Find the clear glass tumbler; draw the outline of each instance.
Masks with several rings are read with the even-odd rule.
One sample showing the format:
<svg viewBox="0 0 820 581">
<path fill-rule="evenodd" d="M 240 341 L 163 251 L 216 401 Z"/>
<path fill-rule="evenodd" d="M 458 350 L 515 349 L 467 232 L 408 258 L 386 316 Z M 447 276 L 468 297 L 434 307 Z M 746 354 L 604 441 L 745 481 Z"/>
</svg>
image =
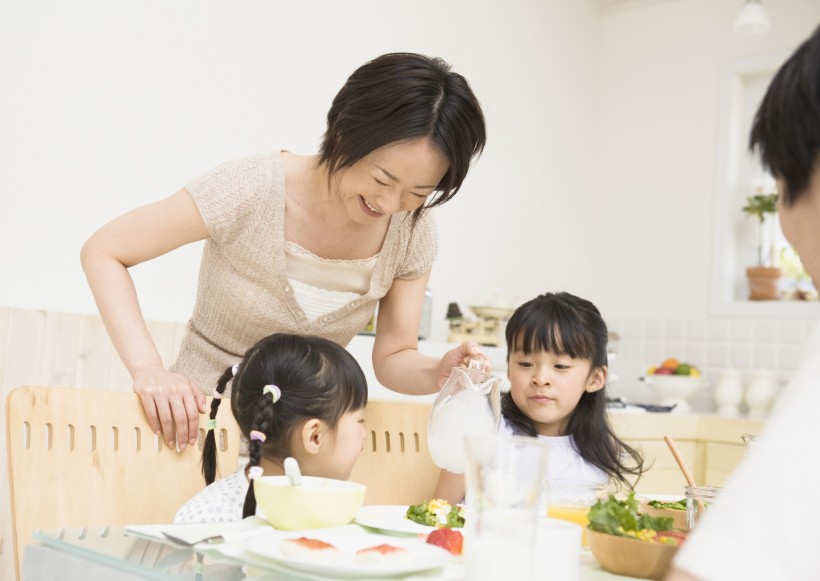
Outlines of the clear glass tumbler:
<svg viewBox="0 0 820 581">
<path fill-rule="evenodd" d="M 466 578 L 471 581 L 532 580 L 538 509 L 538 502 L 549 450 L 548 444 L 535 438 L 515 436 L 492 436 L 467 436 L 466 441 L 467 460 L 465 473 L 466 493 L 464 553 L 466 566 Z"/>
<path fill-rule="evenodd" d="M 575 523 L 581 526 L 583 530 L 582 539 L 582 545 L 587 546 L 586 529 L 589 523 L 588 518 L 589 508 L 599 500 L 606 500 L 608 493 L 608 488 L 606 484 L 591 481 L 564 479 L 551 479 L 546 481 L 545 492 L 547 508 L 546 513 L 548 517 L 559 519 Z"/>
</svg>

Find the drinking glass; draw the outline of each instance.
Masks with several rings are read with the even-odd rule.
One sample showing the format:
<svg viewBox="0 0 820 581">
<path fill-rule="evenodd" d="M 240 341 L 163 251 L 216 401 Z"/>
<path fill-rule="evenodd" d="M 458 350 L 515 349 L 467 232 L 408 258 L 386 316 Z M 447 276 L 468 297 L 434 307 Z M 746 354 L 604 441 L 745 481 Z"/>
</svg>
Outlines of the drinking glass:
<svg viewBox="0 0 820 581">
<path fill-rule="evenodd" d="M 532 579 L 538 510 L 538 501 L 549 451 L 549 444 L 534 438 L 516 436 L 482 435 L 465 438 L 466 462 L 465 557 L 467 577 L 470 581 L 524 580 L 528 581 Z"/>
<path fill-rule="evenodd" d="M 567 479 L 551 479 L 546 481 L 545 490 L 548 517 L 564 520 L 578 524 L 583 528 L 581 541 L 583 546 L 587 546 L 586 529 L 589 523 L 588 514 L 590 507 L 600 500 L 606 500 L 608 492 L 608 485 L 597 482 Z"/>
</svg>

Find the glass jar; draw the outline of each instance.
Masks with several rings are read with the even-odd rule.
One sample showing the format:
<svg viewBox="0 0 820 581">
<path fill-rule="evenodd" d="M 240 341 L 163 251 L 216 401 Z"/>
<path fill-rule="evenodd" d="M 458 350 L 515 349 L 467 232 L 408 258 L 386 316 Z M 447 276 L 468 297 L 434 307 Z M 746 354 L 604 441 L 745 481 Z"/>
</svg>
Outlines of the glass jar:
<svg viewBox="0 0 820 581">
<path fill-rule="evenodd" d="M 717 497 L 721 489 L 720 487 L 706 486 L 686 486 L 685 491 L 686 505 L 687 525 L 690 529 L 694 529 L 697 522 L 701 515 Z"/>
<path fill-rule="evenodd" d="M 746 450 L 750 449 L 757 444 L 758 435 L 754 434 L 744 434 L 740 437 L 744 443 Z"/>
</svg>

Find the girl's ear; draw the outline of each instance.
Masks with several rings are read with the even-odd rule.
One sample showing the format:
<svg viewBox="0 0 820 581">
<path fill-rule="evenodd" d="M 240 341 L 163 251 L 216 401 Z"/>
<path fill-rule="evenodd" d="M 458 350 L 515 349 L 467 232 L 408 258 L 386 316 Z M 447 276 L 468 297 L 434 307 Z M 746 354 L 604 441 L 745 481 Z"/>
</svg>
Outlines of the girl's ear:
<svg viewBox="0 0 820 581">
<path fill-rule="evenodd" d="M 307 454 L 318 454 L 328 437 L 328 431 L 325 422 L 317 418 L 311 418 L 303 424 L 300 435 L 300 444 Z"/>
<path fill-rule="evenodd" d="M 595 369 L 592 374 L 591 374 L 585 391 L 590 393 L 598 391 L 604 388 L 605 386 L 608 374 L 608 369 L 606 366 L 602 366 Z"/>
</svg>

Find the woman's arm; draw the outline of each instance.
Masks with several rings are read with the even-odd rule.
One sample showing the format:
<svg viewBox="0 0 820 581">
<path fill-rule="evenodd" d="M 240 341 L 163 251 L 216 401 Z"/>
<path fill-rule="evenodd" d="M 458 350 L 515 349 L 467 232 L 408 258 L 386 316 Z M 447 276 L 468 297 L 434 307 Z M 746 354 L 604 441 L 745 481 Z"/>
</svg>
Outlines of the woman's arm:
<svg viewBox="0 0 820 581">
<path fill-rule="evenodd" d="M 151 428 L 157 433 L 161 431 L 169 446 L 174 447 L 175 443 L 182 449 L 197 440 L 198 414 L 204 412 L 205 397 L 195 384 L 184 377 L 166 370 L 144 321 L 133 282 L 128 268 L 159 256 L 188 243 L 208 238 L 208 233 L 199 211 L 189 193 L 183 189 L 166 199 L 131 211 L 104 225 L 87 240 L 81 251 L 81 262 L 101 316 L 111 340 L 132 378 L 134 391 L 140 396 Z"/>
<path fill-rule="evenodd" d="M 447 471 L 442 468 L 436 488 L 434 492 L 433 498 L 446 500 L 452 505 L 458 504 L 464 502 L 465 496 L 465 484 L 464 475 Z"/>
<path fill-rule="evenodd" d="M 453 367 L 467 365 L 470 357 L 483 355 L 475 342 L 465 342 L 445 354 L 441 359 L 421 354 L 418 350 L 418 334 L 425 292 L 430 272 L 428 271 L 416 279 L 410 280 L 395 279 L 387 294 L 380 300 L 372 358 L 375 374 L 380 383 L 393 391 L 413 395 L 423 395 L 437 392 L 446 381 Z"/>
</svg>

